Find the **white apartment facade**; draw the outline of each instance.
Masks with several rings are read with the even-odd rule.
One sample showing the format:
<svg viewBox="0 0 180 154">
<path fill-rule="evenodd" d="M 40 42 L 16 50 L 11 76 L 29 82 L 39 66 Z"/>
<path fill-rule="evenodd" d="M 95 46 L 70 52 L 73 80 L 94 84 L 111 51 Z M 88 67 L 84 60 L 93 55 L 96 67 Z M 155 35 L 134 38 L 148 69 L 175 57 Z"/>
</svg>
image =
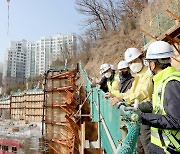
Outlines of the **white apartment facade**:
<svg viewBox="0 0 180 154">
<path fill-rule="evenodd" d="M 76 51 L 77 42 L 75 34 L 71 34 L 67 35 L 56 34 L 56 35 L 48 37 L 41 37 L 39 41 L 38 40 L 36 44 L 36 48 L 35 59 L 36 59 L 35 64 L 36 75 L 38 75 L 42 74 L 47 70 L 48 70 L 53 61 L 59 59 L 63 61 L 65 61 L 66 58 L 69 58 L 73 56 L 73 55 Z"/>
<path fill-rule="evenodd" d="M 26 47 L 27 51 L 26 56 L 26 67 L 25 76 L 26 78 L 35 76 L 36 75 L 35 68 L 35 60 L 36 62 L 35 58 L 36 44 L 36 42 L 28 42 Z"/>
<path fill-rule="evenodd" d="M 73 56 L 73 55 L 76 51 L 76 43 L 77 43 L 75 34 L 71 34 L 67 35 L 55 34 L 57 35 L 46 37 L 41 37 L 40 40 L 32 42 L 27 42 L 26 40 L 18 41 L 12 41 L 9 48 L 6 51 L 4 61 L 3 78 L 5 86 L 6 87 L 8 87 L 16 83 L 20 83 L 24 82 L 24 80 L 30 77 L 32 77 L 43 74 L 49 69 L 52 62 L 58 59 L 65 61 L 66 58 L 69 58 Z"/>
<path fill-rule="evenodd" d="M 26 49 L 27 41 L 25 40 L 21 40 L 23 41 L 12 41 L 10 45 L 10 48 L 7 49 L 5 55 L 4 61 L 3 76 L 3 84 L 6 86 L 4 87 L 8 87 L 14 84 L 23 83 L 25 81 L 26 57 Z"/>
</svg>

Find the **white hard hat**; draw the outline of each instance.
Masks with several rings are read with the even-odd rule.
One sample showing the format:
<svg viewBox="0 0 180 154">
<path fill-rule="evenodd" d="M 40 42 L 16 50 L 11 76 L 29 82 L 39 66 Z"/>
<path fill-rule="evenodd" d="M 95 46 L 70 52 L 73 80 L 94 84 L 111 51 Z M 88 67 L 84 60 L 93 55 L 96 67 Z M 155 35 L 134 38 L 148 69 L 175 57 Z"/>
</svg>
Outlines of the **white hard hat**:
<svg viewBox="0 0 180 154">
<path fill-rule="evenodd" d="M 100 68 L 100 72 L 101 74 L 105 72 L 109 69 L 111 68 L 110 64 L 102 64 Z"/>
<path fill-rule="evenodd" d="M 115 69 L 114 65 L 110 64 L 112 70 L 116 70 Z"/>
<path fill-rule="evenodd" d="M 118 64 L 118 69 L 128 68 L 129 66 L 127 62 L 125 61 L 120 61 Z"/>
<path fill-rule="evenodd" d="M 125 60 L 126 62 L 130 62 L 137 58 L 141 55 L 143 54 L 137 49 L 135 48 L 128 48 L 125 52 Z"/>
<path fill-rule="evenodd" d="M 146 59 L 155 59 L 168 58 L 173 56 L 174 54 L 174 52 L 170 44 L 166 42 L 162 41 L 156 41 L 152 43 L 151 43 L 148 48 L 147 51 L 146 55 Z"/>
<path fill-rule="evenodd" d="M 100 74 L 102 74 L 103 64 L 100 66 Z"/>
<path fill-rule="evenodd" d="M 100 71 L 101 70 L 103 69 L 103 65 L 104 65 L 103 63 L 100 67 Z"/>
</svg>

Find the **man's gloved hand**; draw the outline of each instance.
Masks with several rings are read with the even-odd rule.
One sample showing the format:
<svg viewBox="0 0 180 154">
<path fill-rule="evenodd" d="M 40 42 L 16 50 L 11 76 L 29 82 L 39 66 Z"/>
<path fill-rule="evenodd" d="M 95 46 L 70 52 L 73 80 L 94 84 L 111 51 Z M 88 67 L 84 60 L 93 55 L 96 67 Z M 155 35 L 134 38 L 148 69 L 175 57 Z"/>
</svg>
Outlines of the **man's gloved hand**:
<svg viewBox="0 0 180 154">
<path fill-rule="evenodd" d="M 123 104 L 123 106 L 127 106 L 127 105 L 124 101 L 120 101 L 115 104 L 118 106 L 118 110 Z"/>
<path fill-rule="evenodd" d="M 134 111 L 135 113 L 134 114 L 138 115 L 138 119 L 140 123 L 142 122 L 141 117 L 142 111 L 141 113 L 140 109 L 136 109 L 138 110 Z"/>
</svg>

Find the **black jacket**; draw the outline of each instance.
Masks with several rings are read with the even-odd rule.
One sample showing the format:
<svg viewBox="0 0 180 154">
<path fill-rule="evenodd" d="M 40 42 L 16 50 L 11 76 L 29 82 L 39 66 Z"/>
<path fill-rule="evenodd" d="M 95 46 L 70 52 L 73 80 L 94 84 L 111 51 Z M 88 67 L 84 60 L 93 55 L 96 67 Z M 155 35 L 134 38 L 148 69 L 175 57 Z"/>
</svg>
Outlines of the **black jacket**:
<svg viewBox="0 0 180 154">
<path fill-rule="evenodd" d="M 149 113 L 141 113 L 141 120 L 143 124 L 145 124 L 149 125 L 153 127 L 165 129 L 180 129 L 180 82 L 179 82 L 176 80 L 172 80 L 167 83 L 165 90 L 164 99 L 164 104 L 163 102 L 165 113 L 166 111 L 166 115 L 157 114 Z"/>
<path fill-rule="evenodd" d="M 108 92 L 107 79 L 106 77 L 103 77 L 98 84 L 100 85 L 100 89 L 102 89 L 105 93 Z"/>
<path fill-rule="evenodd" d="M 131 88 L 132 84 L 132 83 L 134 80 L 134 78 L 131 74 L 130 72 L 126 78 L 119 77 L 120 80 L 119 85 L 119 89 L 120 93 L 125 93 Z"/>
</svg>

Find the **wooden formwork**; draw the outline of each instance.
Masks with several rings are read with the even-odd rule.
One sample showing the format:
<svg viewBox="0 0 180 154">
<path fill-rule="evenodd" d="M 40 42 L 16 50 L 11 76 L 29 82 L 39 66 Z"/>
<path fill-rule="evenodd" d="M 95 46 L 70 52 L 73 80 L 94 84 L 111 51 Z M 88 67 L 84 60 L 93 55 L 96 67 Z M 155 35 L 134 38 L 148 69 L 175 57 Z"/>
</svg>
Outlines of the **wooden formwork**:
<svg viewBox="0 0 180 154">
<path fill-rule="evenodd" d="M 60 72 L 52 71 L 48 71 L 45 78 L 45 102 L 44 107 L 45 113 L 44 117 L 45 131 L 45 136 L 49 143 L 48 147 L 49 149 L 49 153 L 75 153 L 73 152 L 75 140 L 78 140 L 80 143 L 78 133 L 79 126 L 76 123 L 76 118 L 72 115 L 77 112 L 78 103 L 79 103 L 74 97 L 77 91 L 77 88 L 75 84 L 75 78 L 77 73 L 77 69 L 73 69 L 75 70 L 71 70 Z"/>
<path fill-rule="evenodd" d="M 11 108 L 10 106 L 11 112 L 11 119 L 20 120 L 25 120 L 25 108 L 24 97 L 24 93 L 19 93 L 21 94 L 13 95 L 11 97 Z"/>
<path fill-rule="evenodd" d="M 38 91 L 34 90 L 36 91 L 28 91 L 15 94 L 12 95 L 9 99 L 0 101 L 0 115 L 7 110 L 7 111 L 9 114 L 10 115 L 6 117 L 17 120 L 25 120 L 31 122 L 42 122 L 43 113 L 43 109 L 44 93 L 42 90 Z"/>
<path fill-rule="evenodd" d="M 25 107 L 25 119 L 29 121 L 37 122 L 41 122 L 42 121 L 43 111 L 44 92 L 42 91 L 39 91 L 35 92 L 26 92 L 24 96 L 25 98 L 24 97 L 25 101 L 24 99 Z"/>
<path fill-rule="evenodd" d="M 0 102 L 0 115 L 2 118 L 9 119 L 10 117 L 10 98 L 3 98 L 5 99 L 1 99 Z"/>
</svg>

